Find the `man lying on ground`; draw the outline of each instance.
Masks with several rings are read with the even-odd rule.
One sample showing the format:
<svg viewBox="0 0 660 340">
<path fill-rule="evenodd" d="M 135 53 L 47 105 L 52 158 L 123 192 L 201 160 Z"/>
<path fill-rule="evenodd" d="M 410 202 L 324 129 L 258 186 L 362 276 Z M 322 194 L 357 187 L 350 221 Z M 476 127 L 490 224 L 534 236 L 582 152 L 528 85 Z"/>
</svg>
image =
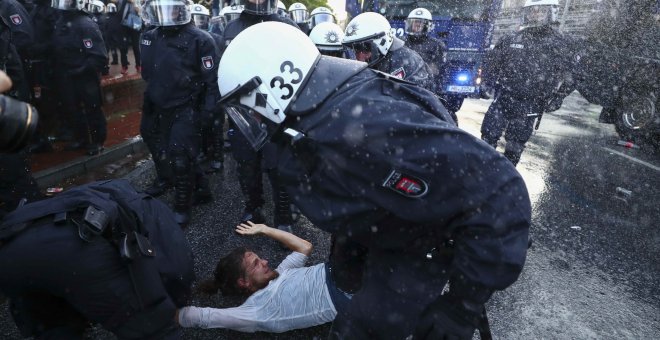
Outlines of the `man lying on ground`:
<svg viewBox="0 0 660 340">
<path fill-rule="evenodd" d="M 184 327 L 217 328 L 226 328 L 243 332 L 254 332 L 259 331 L 280 333 L 295 329 L 306 328 L 333 321 L 339 309 L 349 302 L 351 296 L 337 289 L 330 275 L 331 269 L 327 262 L 308 267 L 304 265 L 313 248 L 311 243 L 287 232 L 249 221 L 236 227 L 236 232 L 243 235 L 264 235 L 280 242 L 292 251 L 274 271 L 268 265 L 268 261 L 261 258 L 251 250 L 244 247 L 239 247 L 219 260 L 214 273 L 214 277 L 202 283 L 199 288 L 204 292 L 214 294 L 219 291 L 224 295 L 240 295 L 249 296 L 241 306 L 230 308 L 203 308 L 191 306 L 180 309 L 177 316 L 179 324 Z"/>
</svg>

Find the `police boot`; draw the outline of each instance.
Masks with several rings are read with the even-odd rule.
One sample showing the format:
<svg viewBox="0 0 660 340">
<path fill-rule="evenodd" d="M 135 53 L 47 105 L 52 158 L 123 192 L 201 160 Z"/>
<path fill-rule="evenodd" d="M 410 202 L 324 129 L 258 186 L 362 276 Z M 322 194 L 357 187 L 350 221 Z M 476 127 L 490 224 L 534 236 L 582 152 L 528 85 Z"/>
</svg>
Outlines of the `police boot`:
<svg viewBox="0 0 660 340">
<path fill-rule="evenodd" d="M 211 137 L 212 139 L 212 146 L 213 150 L 211 156 L 211 161 L 209 165 L 207 172 L 218 172 L 222 169 L 223 165 L 224 147 L 224 142 L 222 130 L 222 126 L 220 126 L 220 120 L 214 120 L 214 126 Z"/>
<path fill-rule="evenodd" d="M 171 179 L 172 175 L 170 165 L 165 155 L 161 155 L 153 159 L 157 175 L 157 177 L 154 181 L 144 192 L 151 196 L 156 197 L 161 195 L 167 191 L 172 186 Z"/>
<path fill-rule="evenodd" d="M 197 205 L 198 204 L 202 204 L 212 202 L 214 198 L 211 191 L 208 180 L 205 176 L 201 175 L 197 175 L 196 188 L 194 193 L 194 197 L 193 204 Z"/>
<path fill-rule="evenodd" d="M 515 166 L 517 165 L 521 157 L 521 155 L 524 149 L 524 145 L 520 145 L 519 143 L 507 141 L 507 144 L 505 149 L 504 156 L 511 161 L 511 163 Z"/>
<path fill-rule="evenodd" d="M 275 205 L 275 214 L 274 223 L 276 228 L 293 234 L 292 228 L 293 220 L 291 212 L 291 204 L 289 196 L 287 192 L 282 188 L 277 188 L 277 191 Z"/>
<path fill-rule="evenodd" d="M 191 160 L 185 155 L 174 156 L 172 164 L 173 164 L 172 168 L 174 176 L 174 189 L 175 187 L 174 203 L 175 221 L 184 229 L 190 221 L 194 185 L 193 184 L 191 173 Z"/>
</svg>

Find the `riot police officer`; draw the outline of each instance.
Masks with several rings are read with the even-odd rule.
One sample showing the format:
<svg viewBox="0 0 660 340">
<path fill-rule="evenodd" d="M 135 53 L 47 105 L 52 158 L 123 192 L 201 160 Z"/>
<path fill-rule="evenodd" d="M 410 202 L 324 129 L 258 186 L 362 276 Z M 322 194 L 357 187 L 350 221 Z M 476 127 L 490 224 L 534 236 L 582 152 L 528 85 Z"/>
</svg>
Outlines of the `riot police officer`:
<svg viewBox="0 0 660 340">
<path fill-rule="evenodd" d="M 506 158 L 466 132 L 458 129 L 434 94 L 415 85 L 367 68 L 368 64 L 320 55 L 315 46 L 299 31 L 278 23 L 264 23 L 247 29 L 227 49 L 220 63 L 219 89 L 226 112 L 239 126 L 253 146 L 260 147 L 267 138 L 277 143 L 279 151 L 278 169 L 295 203 L 311 222 L 334 235 L 336 240 L 348 239 L 369 248 L 361 288 L 335 320 L 332 336 L 347 339 L 403 339 L 414 333 L 414 339 L 471 339 L 476 323 L 493 291 L 504 289 L 517 280 L 525 260 L 531 216 L 531 206 L 523 179 Z M 245 53 L 255 46 L 268 50 L 268 54 Z M 332 274 L 343 271 L 343 263 L 334 262 Z M 448 294 L 440 295 L 447 280 L 451 283 Z"/>
<path fill-rule="evenodd" d="M 354 51 L 357 60 L 367 62 L 371 68 L 417 84 L 430 89 L 433 84 L 428 67 L 420 55 L 406 46 L 403 41 L 395 37 L 391 30 L 391 26 L 385 17 L 377 13 L 367 12 L 359 15 L 352 19 L 346 27 L 343 44 Z"/>
<path fill-rule="evenodd" d="M 203 203 L 213 199 L 205 176 L 196 160 L 200 150 L 200 125 L 204 122 L 203 117 L 211 117 L 218 97 L 217 76 L 217 55 L 216 46 L 210 34 L 195 27 L 191 20 L 190 10 L 185 0 L 150 0 L 145 3 L 142 13 L 154 28 L 144 33 L 141 40 L 143 69 L 142 76 L 147 83 L 145 92 L 141 128 L 141 133 L 151 153 L 156 167 L 157 177 L 152 187 L 146 191 L 153 195 L 158 195 L 173 183 L 175 190 L 174 210 L 178 222 L 183 226 L 188 224 L 193 203 Z"/>
<path fill-rule="evenodd" d="M 273 223 L 276 227 L 291 233 L 291 226 L 293 222 L 290 210 L 290 200 L 287 193 L 278 183 L 278 178 L 276 168 L 277 157 L 273 145 L 266 145 L 263 150 L 255 151 L 241 133 L 236 132 L 237 128 L 234 122 L 230 122 L 228 134 L 232 154 L 237 163 L 237 171 L 242 192 L 247 201 L 241 216 L 241 221 L 263 222 L 262 207 L 264 203 L 263 195 L 262 168 L 267 172 L 272 188 L 275 214 Z M 245 29 L 258 23 L 270 21 L 286 23 L 294 27 L 298 27 L 293 21 L 277 14 L 277 0 L 258 1 L 254 0 L 244 0 L 236 3 L 244 8 L 238 19 L 233 20 L 228 23 L 223 36 L 223 42 L 220 47 L 223 52 L 234 38 Z"/>
<path fill-rule="evenodd" d="M 53 40 L 55 63 L 55 69 L 60 99 L 62 103 L 62 110 L 73 115 L 70 120 L 77 140 L 66 147 L 70 150 L 86 149 L 88 155 L 95 155 L 102 152 L 107 133 L 107 125 L 105 116 L 101 108 L 102 102 L 100 83 L 100 74 L 107 66 L 107 52 L 99 27 L 83 10 L 87 1 L 56 0 L 51 3 L 54 8 L 61 10 L 61 15 L 56 24 Z"/>
<path fill-rule="evenodd" d="M 405 22 L 406 46 L 419 54 L 429 67 L 430 75 L 432 79 L 432 84 L 429 89 L 438 94 L 457 124 L 456 112 L 460 107 L 463 99 L 450 97 L 442 96 L 442 71 L 444 67 L 446 48 L 442 41 L 432 36 L 434 29 L 433 19 L 430 11 L 424 8 L 416 8 L 410 12 Z M 454 102 L 461 101 L 458 103 Z"/>
<path fill-rule="evenodd" d="M 291 18 L 302 31 L 307 35 L 309 35 L 311 28 L 309 24 L 309 13 L 306 6 L 301 3 L 297 2 L 290 5 L 288 11 Z"/>
<path fill-rule="evenodd" d="M 93 183 L 71 189 L 53 198 L 23 205 L 5 217 L 0 226 L 0 292 L 10 299 L 10 308 L 14 321 L 24 337 L 59 339 L 81 339 L 84 331 L 92 323 L 98 323 L 122 339 L 176 339 L 180 334 L 174 321 L 175 309 L 186 305 L 194 278 L 192 251 L 171 212 L 163 203 L 133 189 L 127 181 L 113 180 Z"/>
<path fill-rule="evenodd" d="M 325 7 L 317 7 L 311 12 L 309 20 L 310 32 L 318 25 L 325 22 L 336 23 L 336 20 L 331 10 Z"/>
<path fill-rule="evenodd" d="M 12 42 L 16 47 L 19 54 L 24 60 L 28 54 L 27 52 L 34 40 L 34 30 L 31 23 L 29 14 L 25 8 L 25 7 L 15 0 L 4 0 L 0 2 L 0 15 L 9 26 L 12 33 Z"/>
<path fill-rule="evenodd" d="M 496 97 L 486 113 L 481 128 L 482 139 L 495 148 L 500 137 L 505 132 L 506 145 L 504 154 L 515 166 L 519 161 L 526 143 L 532 135 L 535 121 L 539 122 L 542 114 L 559 108 L 562 99 L 570 93 L 564 84 L 570 77 L 572 66 L 572 58 L 569 49 L 570 44 L 554 26 L 557 21 L 558 0 L 546 0 L 534 1 L 528 0 L 523 7 L 522 29 L 501 39 L 489 54 L 484 75 L 486 82 L 496 90 Z"/>
</svg>

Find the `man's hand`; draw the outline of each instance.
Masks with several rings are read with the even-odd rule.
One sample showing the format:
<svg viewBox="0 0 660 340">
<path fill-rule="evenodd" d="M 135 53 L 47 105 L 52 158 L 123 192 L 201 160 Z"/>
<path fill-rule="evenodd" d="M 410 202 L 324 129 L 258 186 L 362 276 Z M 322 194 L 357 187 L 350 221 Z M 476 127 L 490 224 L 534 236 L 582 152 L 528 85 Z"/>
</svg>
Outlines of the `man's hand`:
<svg viewBox="0 0 660 340">
<path fill-rule="evenodd" d="M 478 324 L 481 314 L 473 310 L 483 310 L 483 305 L 477 306 L 470 306 L 475 308 L 466 308 L 460 300 L 456 300 L 451 298 L 444 294 L 427 307 L 422 314 L 415 330 L 413 340 L 428 339 L 472 339 L 473 334 Z"/>
<path fill-rule="evenodd" d="M 256 224 L 249 221 L 245 222 L 247 223 L 243 223 L 239 224 L 236 228 L 236 232 L 239 234 L 244 235 L 256 235 L 263 234 L 265 229 L 267 226 L 264 224 Z"/>
</svg>

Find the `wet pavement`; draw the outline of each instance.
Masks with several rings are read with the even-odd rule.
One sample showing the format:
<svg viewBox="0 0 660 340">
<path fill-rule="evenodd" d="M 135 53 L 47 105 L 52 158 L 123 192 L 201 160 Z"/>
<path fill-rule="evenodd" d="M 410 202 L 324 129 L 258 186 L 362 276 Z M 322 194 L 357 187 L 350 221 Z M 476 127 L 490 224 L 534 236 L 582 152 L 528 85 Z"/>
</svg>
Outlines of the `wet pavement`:
<svg viewBox="0 0 660 340">
<path fill-rule="evenodd" d="M 657 260 L 660 254 L 660 205 L 656 202 L 660 197 L 660 156 L 648 149 L 627 149 L 616 145 L 618 139 L 612 126 L 598 123 L 599 107 L 588 103 L 575 94 L 567 98 L 561 110 L 544 116 L 540 128 L 531 139 L 518 167 L 527 184 L 533 206 L 532 236 L 534 240 L 525 268 L 518 281 L 504 292 L 497 292 L 487 306 L 494 337 L 498 339 L 573 339 L 657 338 L 660 333 L 660 264 Z M 275 265 L 288 254 L 273 241 L 257 237 L 247 238 L 233 233 L 233 227 L 240 217 L 243 201 L 236 178 L 235 163 L 227 156 L 223 172 L 210 177 L 216 196 L 215 202 L 193 208 L 194 217 L 186 234 L 196 254 L 196 271 L 199 279 L 210 277 L 218 258 L 237 246 L 247 244 Z M 185 339 L 325 339 L 330 325 L 323 326 L 279 334 L 247 334 L 224 330 L 184 329 Z M 113 171 L 102 171 L 93 176 L 122 176 L 119 172 L 135 167 L 126 177 L 138 186 L 145 188 L 154 176 L 150 161 L 141 161 L 136 158 L 126 163 L 107 165 Z M 322 262 L 329 254 L 329 235 L 317 229 L 303 218 L 294 225 L 294 232 L 316 245 L 309 264 Z M 483 116 L 490 102 L 486 100 L 467 100 L 458 115 L 461 127 L 477 136 Z M 192 303 L 198 306 L 231 307 L 241 302 L 219 296 L 208 297 L 196 294 Z M 18 339 L 18 333 L 3 307 L 0 319 L 0 339 Z M 90 332 L 89 338 L 113 338 L 104 331 Z M 172 202 L 171 192 L 161 199 Z"/>
</svg>

